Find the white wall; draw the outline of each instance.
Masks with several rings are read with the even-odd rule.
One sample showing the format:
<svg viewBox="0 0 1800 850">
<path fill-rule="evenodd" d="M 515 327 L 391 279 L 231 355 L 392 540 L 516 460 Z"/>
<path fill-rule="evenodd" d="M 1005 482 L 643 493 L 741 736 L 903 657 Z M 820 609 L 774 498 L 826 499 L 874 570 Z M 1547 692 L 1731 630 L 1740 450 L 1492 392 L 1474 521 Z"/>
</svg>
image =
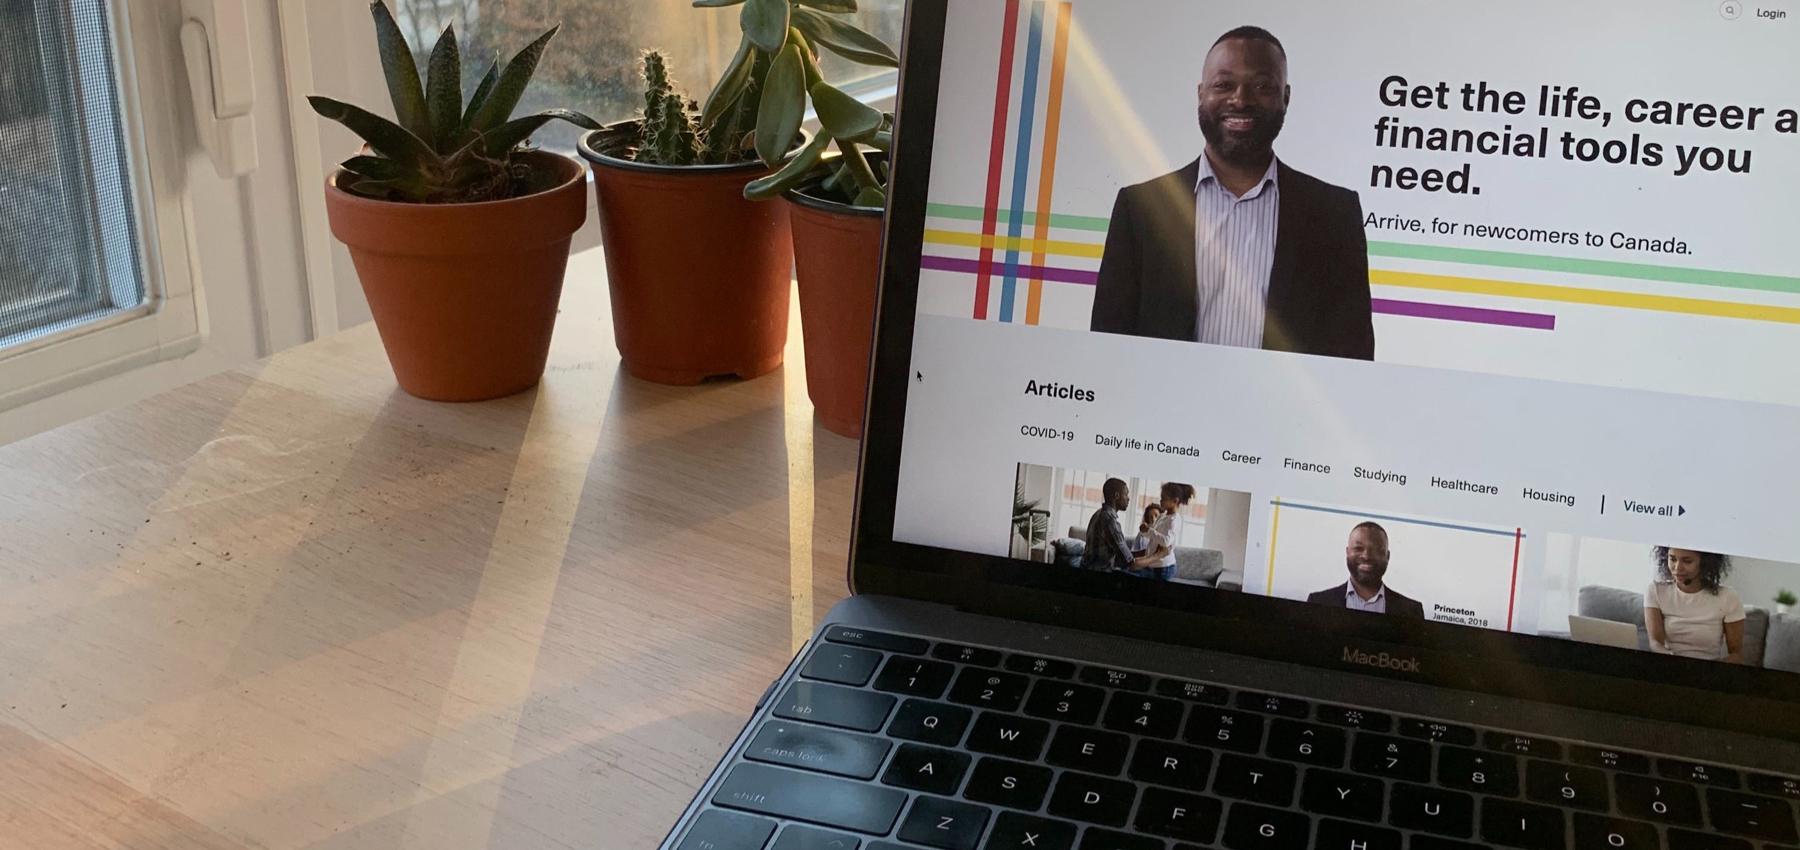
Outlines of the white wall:
<svg viewBox="0 0 1800 850">
<path fill-rule="evenodd" d="M 1575 612 L 1574 596 L 1582 586 L 1598 585 L 1642 592 L 1655 576 L 1655 567 L 1651 557 L 1652 545 L 1594 538 L 1577 539 L 1564 535 L 1550 535 L 1550 556 L 1546 563 L 1546 578 L 1561 580 L 1552 594 L 1560 595 L 1564 614 Z M 1800 594 L 1800 564 L 1745 557 L 1733 557 L 1733 570 L 1723 583 L 1736 589 L 1746 605 L 1773 609 L 1776 591 L 1785 588 Z M 1553 602 L 1546 605 L 1546 616 L 1554 614 Z"/>
<path fill-rule="evenodd" d="M 1241 584 L 1248 541 L 1252 496 L 1244 492 L 1211 488 L 1207 493 L 1207 519 L 1202 547 L 1222 551 L 1225 568 L 1224 578 L 1228 578 Z"/>
</svg>

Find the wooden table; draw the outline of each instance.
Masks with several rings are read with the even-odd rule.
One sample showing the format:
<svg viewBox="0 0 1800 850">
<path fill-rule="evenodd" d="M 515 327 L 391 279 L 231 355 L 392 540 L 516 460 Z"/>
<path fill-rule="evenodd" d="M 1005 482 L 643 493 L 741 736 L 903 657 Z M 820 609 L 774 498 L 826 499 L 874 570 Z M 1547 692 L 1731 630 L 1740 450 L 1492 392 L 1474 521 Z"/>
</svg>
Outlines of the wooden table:
<svg viewBox="0 0 1800 850">
<path fill-rule="evenodd" d="M 857 446 L 815 426 L 805 392 L 797 315 L 785 370 L 757 380 L 670 389 L 620 374 L 600 260 L 592 251 L 574 258 L 548 374 L 538 390 L 488 404 L 448 405 L 419 401 L 397 390 L 373 326 L 365 326 L 0 450 L 0 848 L 22 848 L 383 848 L 653 848 L 819 616 L 842 595 Z"/>
</svg>

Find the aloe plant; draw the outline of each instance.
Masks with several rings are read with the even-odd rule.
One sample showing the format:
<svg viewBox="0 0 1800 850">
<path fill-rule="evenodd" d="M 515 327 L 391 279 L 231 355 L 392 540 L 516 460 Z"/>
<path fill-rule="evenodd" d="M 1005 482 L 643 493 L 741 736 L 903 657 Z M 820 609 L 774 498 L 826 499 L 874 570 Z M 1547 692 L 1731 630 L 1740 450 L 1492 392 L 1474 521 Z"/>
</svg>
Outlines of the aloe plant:
<svg viewBox="0 0 1800 850">
<path fill-rule="evenodd" d="M 414 55 L 384 0 L 370 3 L 387 86 L 398 121 L 391 121 L 359 107 L 321 96 L 307 97 L 316 113 L 344 125 L 363 139 L 370 151 L 342 162 L 343 169 L 359 177 L 344 187 L 350 192 L 379 199 L 419 203 L 457 203 L 505 199 L 547 189 L 550 175 L 533 169 L 519 158 L 533 132 L 555 119 L 593 130 L 601 126 L 592 118 L 571 110 L 553 109 L 516 119 L 511 116 L 529 84 L 538 63 L 558 29 L 554 26 L 502 65 L 495 59 L 466 103 L 462 92 L 462 64 L 453 27 L 446 27 L 430 53 L 423 82 Z"/>
</svg>

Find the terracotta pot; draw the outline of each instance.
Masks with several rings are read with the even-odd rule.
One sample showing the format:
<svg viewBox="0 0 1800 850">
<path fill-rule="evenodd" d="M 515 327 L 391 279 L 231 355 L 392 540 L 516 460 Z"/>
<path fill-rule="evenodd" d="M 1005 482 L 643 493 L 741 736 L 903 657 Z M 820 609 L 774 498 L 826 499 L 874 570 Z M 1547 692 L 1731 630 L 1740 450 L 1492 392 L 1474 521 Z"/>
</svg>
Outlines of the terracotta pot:
<svg viewBox="0 0 1800 850">
<path fill-rule="evenodd" d="M 608 133 L 617 133 L 622 124 L 584 135 L 579 150 L 592 165 L 607 266 L 616 343 L 628 373 L 658 383 L 689 385 L 720 374 L 752 379 L 781 366 L 786 341 L 793 257 L 788 218 L 780 205 L 744 200 L 744 185 L 772 172 L 759 162 L 734 165 L 673 167 L 642 164 L 608 155 Z"/>
<path fill-rule="evenodd" d="M 882 242 L 882 210 L 824 201 L 795 190 L 786 194 L 792 225 L 804 342 L 808 392 L 821 425 L 834 433 L 858 439 L 862 436 L 869 363 L 878 290 Z"/>
<path fill-rule="evenodd" d="M 340 170 L 328 177 L 326 192 L 331 231 L 348 247 L 398 383 L 409 394 L 433 401 L 478 401 L 510 395 L 533 386 L 541 379 L 548 355 L 572 235 L 586 219 L 584 166 L 568 157 L 540 151 L 525 155 L 535 167 L 555 170 L 562 178 L 555 189 L 509 200 L 466 204 L 415 204 L 381 201 L 357 196 L 340 187 L 355 176 Z"/>
</svg>

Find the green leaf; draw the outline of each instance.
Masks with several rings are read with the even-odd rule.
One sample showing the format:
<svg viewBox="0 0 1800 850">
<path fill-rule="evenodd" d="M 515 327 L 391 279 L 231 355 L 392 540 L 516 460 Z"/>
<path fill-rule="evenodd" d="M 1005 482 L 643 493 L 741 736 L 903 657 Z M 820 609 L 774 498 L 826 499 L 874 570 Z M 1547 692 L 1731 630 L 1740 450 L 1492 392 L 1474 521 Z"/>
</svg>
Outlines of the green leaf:
<svg viewBox="0 0 1800 850">
<path fill-rule="evenodd" d="M 530 82 L 536 67 L 550 41 L 560 29 L 560 25 L 552 28 L 516 54 L 505 66 L 497 82 L 480 108 L 469 122 L 469 130 L 485 133 L 498 127 L 509 119 Z"/>
<path fill-rule="evenodd" d="M 528 116 L 512 120 L 480 136 L 470 142 L 455 155 L 460 156 L 468 152 L 477 151 L 490 158 L 497 158 L 506 154 L 551 120 L 562 120 L 589 130 L 603 129 L 595 119 L 581 113 L 564 109 L 550 109 Z"/>
<path fill-rule="evenodd" d="M 788 34 L 790 8 L 788 0 L 746 0 L 740 19 L 740 26 L 744 34 L 758 49 L 771 53 L 777 53 L 785 47 Z"/>
<path fill-rule="evenodd" d="M 802 182 L 807 177 L 808 173 L 819 161 L 831 139 L 820 133 L 803 147 L 798 154 L 776 173 L 747 184 L 743 193 L 745 198 L 758 201 L 775 198 Z"/>
<path fill-rule="evenodd" d="M 428 66 L 426 93 L 434 149 L 442 151 L 455 144 L 460 135 L 462 110 L 461 63 L 456 37 L 452 26 L 446 26 L 432 51 Z"/>
<path fill-rule="evenodd" d="M 855 13 L 858 9 L 855 0 L 793 0 L 800 5 L 807 6 L 827 12 L 838 13 Z"/>
<path fill-rule="evenodd" d="M 488 70 L 477 86 L 466 107 L 459 125 L 457 139 L 461 140 L 468 130 L 471 119 L 487 99 L 498 81 L 500 68 L 497 58 L 492 61 Z"/>
<path fill-rule="evenodd" d="M 416 166 L 423 163 L 436 163 L 440 161 L 435 151 L 420 138 L 396 123 L 355 106 L 320 96 L 308 96 L 309 103 L 320 116 L 341 123 L 359 136 L 377 152 L 403 166 Z"/>
<path fill-rule="evenodd" d="M 841 20 L 807 8 L 793 8 L 792 24 L 815 43 L 853 61 L 867 65 L 890 67 L 898 67 L 899 59 L 892 49 L 877 37 Z"/>
<path fill-rule="evenodd" d="M 344 161 L 341 166 L 344 170 L 371 180 L 388 180 L 399 176 L 406 170 L 388 158 L 368 155 L 358 155 Z"/>
<path fill-rule="evenodd" d="M 821 189 L 826 192 L 836 192 L 847 176 L 847 167 L 841 164 L 832 169 L 830 175 L 821 185 Z"/>
<path fill-rule="evenodd" d="M 840 140 L 852 142 L 861 142 L 873 137 L 881 126 L 882 116 L 880 111 L 867 105 L 827 83 L 821 82 L 810 87 L 810 95 L 821 126 L 826 132 Z"/>
<path fill-rule="evenodd" d="M 766 164 L 776 167 L 792 145 L 804 116 L 806 95 L 800 45 L 790 42 L 782 49 L 772 65 L 765 81 L 760 103 L 755 142 L 757 153 Z"/>
<path fill-rule="evenodd" d="M 876 133 L 869 139 L 865 143 L 881 151 L 891 153 L 892 149 L 893 135 L 891 131 L 885 130 Z"/>
<path fill-rule="evenodd" d="M 747 36 L 740 40 L 740 45 L 718 83 L 708 97 L 702 110 L 699 127 L 709 130 L 744 94 L 751 82 L 756 53 Z"/>
<path fill-rule="evenodd" d="M 426 102 L 414 56 L 390 11 L 382 0 L 373 0 L 369 7 L 375 23 L 379 52 L 389 93 L 400 126 L 421 138 L 431 136 L 431 129 Z"/>
<path fill-rule="evenodd" d="M 741 4 L 746 0 L 694 0 L 692 6 L 696 8 L 711 8 L 726 7 Z"/>
<path fill-rule="evenodd" d="M 853 202 L 854 206 L 863 207 L 884 208 L 886 204 L 886 196 L 884 192 L 878 189 L 867 188 L 861 191 Z"/>
</svg>

